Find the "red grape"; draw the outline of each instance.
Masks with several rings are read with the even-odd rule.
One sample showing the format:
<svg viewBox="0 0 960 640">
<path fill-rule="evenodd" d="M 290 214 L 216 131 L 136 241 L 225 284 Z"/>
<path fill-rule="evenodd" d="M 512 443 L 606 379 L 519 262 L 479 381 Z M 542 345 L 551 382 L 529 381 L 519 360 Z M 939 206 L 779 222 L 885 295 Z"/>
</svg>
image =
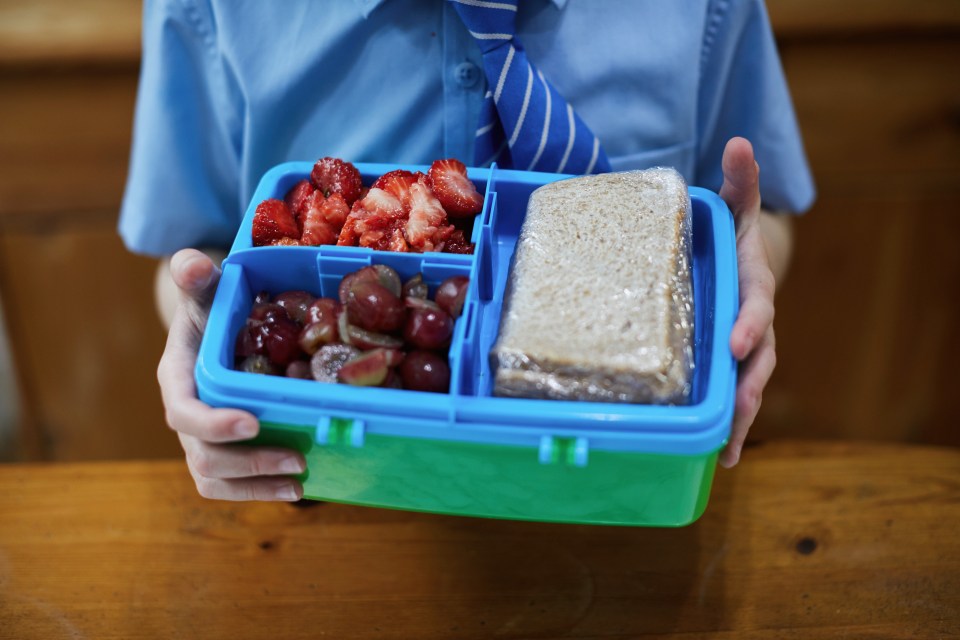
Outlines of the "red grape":
<svg viewBox="0 0 960 640">
<path fill-rule="evenodd" d="M 404 388 L 419 391 L 444 392 L 448 391 L 450 380 L 450 371 L 446 360 L 433 352 L 420 350 L 415 350 L 408 353 L 399 366 L 399 372 Z"/>
<path fill-rule="evenodd" d="M 310 362 L 313 378 L 321 382 L 337 382 L 339 370 L 346 362 L 360 355 L 360 350 L 346 344 L 332 344 L 321 347 L 312 357 Z"/>
<path fill-rule="evenodd" d="M 447 313 L 439 309 L 435 310 L 426 308 L 415 308 L 410 311 L 404 329 L 404 338 L 410 343 L 422 349 L 438 349 L 444 347 L 452 334 L 453 326 L 453 321 Z"/>
<path fill-rule="evenodd" d="M 328 319 L 336 320 L 342 309 L 342 305 L 337 299 L 326 297 L 321 297 L 314 300 L 308 308 L 304 323 L 307 324 L 324 321 Z"/>
<path fill-rule="evenodd" d="M 402 296 L 405 300 L 407 298 L 426 299 L 428 296 L 428 288 L 422 277 L 422 273 L 418 273 L 404 283 L 402 290 Z"/>
<path fill-rule="evenodd" d="M 321 320 L 316 322 L 312 322 L 303 327 L 299 335 L 298 341 L 301 348 L 306 354 L 312 355 L 323 345 L 332 343 L 338 341 L 338 326 L 336 318 L 328 316 Z"/>
<path fill-rule="evenodd" d="M 448 277 L 440 284 L 435 295 L 435 302 L 454 319 L 458 318 L 461 314 L 469 282 L 469 278 L 465 276 L 460 275 Z"/>
<path fill-rule="evenodd" d="M 302 324 L 306 319 L 308 309 L 312 304 L 315 299 L 314 295 L 306 291 L 298 290 L 291 290 L 280 293 L 274 298 L 273 302 L 283 307 L 293 319 Z"/>
<path fill-rule="evenodd" d="M 405 320 L 406 310 L 401 300 L 385 287 L 377 282 L 359 281 L 355 280 L 348 291 L 345 303 L 349 321 L 367 330 L 379 332 L 392 332 L 398 330 Z"/>
</svg>

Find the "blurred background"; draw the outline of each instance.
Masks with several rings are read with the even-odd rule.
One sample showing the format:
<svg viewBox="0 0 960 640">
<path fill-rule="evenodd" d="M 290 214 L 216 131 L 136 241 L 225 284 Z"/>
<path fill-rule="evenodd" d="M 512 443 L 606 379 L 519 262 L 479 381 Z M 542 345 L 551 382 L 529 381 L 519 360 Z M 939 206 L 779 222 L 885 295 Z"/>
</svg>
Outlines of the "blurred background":
<svg viewBox="0 0 960 640">
<path fill-rule="evenodd" d="M 819 191 L 818 203 L 797 225 L 797 250 L 792 270 L 780 289 L 776 322 L 779 361 L 749 441 L 795 438 L 878 440 L 960 445 L 953 395 L 958 378 L 952 367 L 960 360 L 960 41 L 960 1 L 947 0 L 767 0 Z M 172 457 L 181 455 L 176 437 L 166 428 L 155 373 L 165 338 L 151 297 L 155 261 L 127 253 L 114 229 L 126 171 L 139 61 L 140 3 L 133 0 L 0 0 L 0 460 L 45 461 Z"/>
</svg>

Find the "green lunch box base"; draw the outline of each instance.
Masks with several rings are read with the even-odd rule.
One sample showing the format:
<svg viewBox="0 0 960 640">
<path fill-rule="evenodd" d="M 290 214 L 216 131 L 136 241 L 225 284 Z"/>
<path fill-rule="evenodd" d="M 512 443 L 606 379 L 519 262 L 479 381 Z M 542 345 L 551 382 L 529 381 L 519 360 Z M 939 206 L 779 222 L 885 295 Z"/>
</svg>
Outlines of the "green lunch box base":
<svg viewBox="0 0 960 640">
<path fill-rule="evenodd" d="M 352 421 L 333 419 L 327 444 L 315 443 L 316 428 L 262 423 L 260 434 L 251 444 L 282 446 L 297 449 L 306 456 L 308 471 L 301 475 L 306 499 L 455 515 L 565 523 L 672 527 L 686 526 L 699 518 L 706 508 L 719 451 L 697 456 L 591 451 L 589 464 L 581 466 L 574 463 L 573 439 L 557 438 L 548 456 L 550 461 L 544 465 L 532 447 L 498 445 L 366 434 L 359 444 L 350 432 Z"/>
</svg>

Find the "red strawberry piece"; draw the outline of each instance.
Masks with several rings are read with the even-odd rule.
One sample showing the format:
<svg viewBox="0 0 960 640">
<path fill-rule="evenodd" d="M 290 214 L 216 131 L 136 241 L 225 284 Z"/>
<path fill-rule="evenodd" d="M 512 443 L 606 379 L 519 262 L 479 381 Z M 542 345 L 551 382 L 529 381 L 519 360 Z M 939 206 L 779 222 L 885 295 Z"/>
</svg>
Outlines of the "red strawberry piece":
<svg viewBox="0 0 960 640">
<path fill-rule="evenodd" d="M 475 247 L 474 243 L 468 242 L 465 237 L 464 233 L 461 229 L 456 229 L 451 234 L 444 244 L 443 249 L 443 253 L 460 254 L 470 254 L 474 253 Z"/>
<path fill-rule="evenodd" d="M 396 231 L 403 226 L 406 217 L 403 206 L 398 198 L 380 188 L 371 188 L 365 197 L 353 206 L 341 230 L 337 244 L 341 245 L 366 247 L 376 250 L 403 250 L 406 242 L 399 242 L 398 238 L 403 241 L 402 234 Z"/>
<path fill-rule="evenodd" d="M 418 181 L 423 174 L 419 172 L 415 173 L 405 170 L 399 169 L 386 173 L 377 179 L 371 188 L 379 188 L 389 193 L 398 199 L 407 211 L 410 205 L 410 186 Z"/>
<path fill-rule="evenodd" d="M 295 184 L 285 195 L 284 200 L 290 210 L 302 229 L 302 213 L 307 201 L 315 190 L 310 180 L 304 179 Z"/>
<path fill-rule="evenodd" d="M 433 161 L 428 173 L 430 184 L 434 194 L 450 217 L 462 217 L 473 216 L 480 212 L 483 206 L 483 196 L 477 190 L 474 184 L 467 176 L 466 166 L 460 161 L 454 158 Z"/>
<path fill-rule="evenodd" d="M 404 229 L 404 236 L 413 250 L 418 252 L 441 251 L 444 242 L 455 229 L 453 225 L 448 225 L 448 220 L 444 209 L 439 201 L 434 195 L 423 179 L 410 186 L 410 203 L 409 214 Z"/>
<path fill-rule="evenodd" d="M 299 237 L 299 229 L 292 213 L 284 201 L 277 199 L 266 199 L 256 207 L 252 228 L 252 238 L 254 246 L 261 246 L 271 244 L 285 237 L 295 239 Z"/>
<path fill-rule="evenodd" d="M 303 218 L 303 230 L 300 240 L 302 245 L 317 246 L 323 244 L 335 244 L 348 213 L 350 209 L 340 194 L 334 193 L 329 198 L 325 198 L 320 190 L 316 190 L 307 201 L 304 207 Z"/>
<path fill-rule="evenodd" d="M 327 196 L 333 193 L 339 193 L 350 206 L 361 196 L 363 188 L 362 179 L 358 170 L 352 163 L 346 162 L 338 158 L 324 157 L 317 161 L 312 169 L 310 178 L 312 183 Z"/>
<path fill-rule="evenodd" d="M 371 187 L 372 188 L 377 188 L 384 189 L 386 184 L 396 178 L 404 179 L 402 180 L 413 182 L 417 179 L 416 174 L 410 171 L 402 169 L 396 169 L 383 174 L 375 180 Z"/>
</svg>

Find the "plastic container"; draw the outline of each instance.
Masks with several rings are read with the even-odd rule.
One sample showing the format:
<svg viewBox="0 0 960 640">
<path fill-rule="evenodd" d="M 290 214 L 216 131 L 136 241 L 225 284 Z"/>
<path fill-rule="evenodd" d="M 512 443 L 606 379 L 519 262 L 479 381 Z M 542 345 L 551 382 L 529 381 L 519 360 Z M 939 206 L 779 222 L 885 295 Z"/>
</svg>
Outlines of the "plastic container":
<svg viewBox="0 0 960 640">
<path fill-rule="evenodd" d="M 254 207 L 265 198 L 279 197 L 310 172 L 313 163 L 297 162 L 280 165 L 266 173 L 253 197 L 223 270 L 195 367 L 199 398 L 212 405 L 250 410 L 261 421 L 261 433 L 252 443 L 292 446 L 305 454 L 309 467 L 301 477 L 306 498 L 458 515 L 560 522 L 677 527 L 696 521 L 706 507 L 719 451 L 730 436 L 737 368 L 727 343 L 738 306 L 734 224 L 728 208 L 714 192 L 690 186 L 693 216 L 693 272 L 695 311 L 695 370 L 690 404 L 680 406 L 593 403 L 492 397 L 488 354 L 495 340 L 510 262 L 530 193 L 542 184 L 571 176 L 497 169 L 469 169 L 468 175 L 485 195 L 484 209 L 475 220 L 471 238 L 476 244 L 474 255 L 389 253 L 354 247 L 252 247 L 251 236 Z M 233 345 L 257 292 L 299 289 L 334 297 L 341 277 L 374 262 L 390 265 L 405 279 L 420 271 L 432 291 L 446 277 L 459 273 L 471 278 L 463 313 L 457 321 L 450 350 L 451 386 L 448 394 L 330 384 L 234 371 Z M 384 172 L 398 168 L 426 171 L 427 167 L 357 163 L 366 185 Z"/>
</svg>

